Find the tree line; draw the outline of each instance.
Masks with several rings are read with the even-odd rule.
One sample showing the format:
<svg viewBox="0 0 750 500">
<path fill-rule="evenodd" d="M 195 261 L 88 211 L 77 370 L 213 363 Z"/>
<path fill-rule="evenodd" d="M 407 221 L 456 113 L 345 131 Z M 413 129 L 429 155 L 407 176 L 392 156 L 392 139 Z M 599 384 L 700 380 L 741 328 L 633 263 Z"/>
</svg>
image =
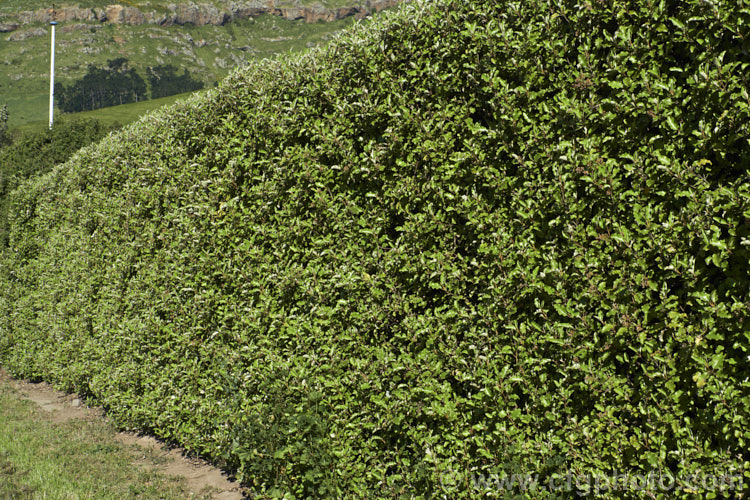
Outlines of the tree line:
<svg viewBox="0 0 750 500">
<path fill-rule="evenodd" d="M 129 63 L 125 57 L 108 60 L 105 67 L 89 66 L 86 74 L 80 79 L 67 86 L 57 82 L 54 91 L 59 109 L 68 113 L 92 110 L 105 107 L 136 102 L 197 90 L 204 88 L 204 83 L 192 77 L 186 68 L 181 75 L 174 65 L 165 65 L 147 68 L 148 84 Z"/>
</svg>

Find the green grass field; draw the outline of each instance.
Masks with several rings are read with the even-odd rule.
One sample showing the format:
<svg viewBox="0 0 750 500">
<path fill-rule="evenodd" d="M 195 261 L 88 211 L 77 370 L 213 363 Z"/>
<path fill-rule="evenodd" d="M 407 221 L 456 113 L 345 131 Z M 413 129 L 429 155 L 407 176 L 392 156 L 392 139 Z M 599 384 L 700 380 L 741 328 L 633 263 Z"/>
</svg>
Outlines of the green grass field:
<svg viewBox="0 0 750 500">
<path fill-rule="evenodd" d="M 188 97 L 192 93 L 185 93 L 172 96 L 151 100 L 117 106 L 109 107 L 75 114 L 75 116 L 97 119 L 107 125 L 119 124 L 124 125 L 135 121 L 148 112 L 159 107 L 171 104 L 181 99 Z"/>
<path fill-rule="evenodd" d="M 95 110 L 78 113 L 63 114 L 56 110 L 55 121 L 61 117 L 72 118 L 78 117 L 95 119 L 100 121 L 106 125 L 125 125 L 135 121 L 150 111 L 160 107 L 172 104 L 178 100 L 186 98 L 193 93 L 184 93 L 157 99 L 150 100 L 117 106 L 103 108 Z M 45 113 L 45 119 L 26 122 L 12 129 L 12 133 L 17 133 L 38 128 L 47 126 L 48 122 L 48 115 Z"/>
</svg>

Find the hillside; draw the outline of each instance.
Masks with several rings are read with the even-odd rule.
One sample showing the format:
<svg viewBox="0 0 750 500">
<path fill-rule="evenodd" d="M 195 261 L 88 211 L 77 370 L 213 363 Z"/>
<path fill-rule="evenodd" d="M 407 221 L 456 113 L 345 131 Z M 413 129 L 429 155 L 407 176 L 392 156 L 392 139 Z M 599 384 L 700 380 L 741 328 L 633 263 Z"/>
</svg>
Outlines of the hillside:
<svg viewBox="0 0 750 500">
<path fill-rule="evenodd" d="M 334 0 L 314 1 L 271 0 L 267 2 L 251 1 L 215 1 L 173 3 L 156 1 L 113 3 L 108 1 L 80 2 L 75 5 L 51 5 L 47 2 L 21 1 L 6 1 L 0 9 L 0 31 L 11 32 L 30 24 L 71 21 L 134 25 L 151 24 L 164 26 L 175 25 L 223 25 L 234 20 L 265 15 L 279 16 L 291 21 L 302 20 L 308 23 L 339 20 L 351 16 L 362 17 L 395 5 L 403 0 Z"/>
<path fill-rule="evenodd" d="M 84 394 L 125 427 L 145 430 L 225 465 L 263 498 L 473 498 L 514 493 L 527 498 L 572 498 L 589 493 L 605 498 L 680 498 L 741 497 L 750 485 L 750 249 L 750 105 L 747 77 L 750 60 L 750 3 L 669 2 L 513 2 L 444 0 L 407 3 L 365 25 L 355 24 L 328 46 L 281 59 L 253 62 L 203 94 L 151 114 L 12 193 L 9 245 L 0 256 L 0 363 L 15 375 L 45 380 Z"/>
<path fill-rule="evenodd" d="M 325 2 L 200 2 L 196 3 L 132 2 L 117 4 L 110 2 L 78 2 L 74 4 L 58 4 L 53 12 L 46 3 L 4 1 L 0 6 L 0 68 L 0 104 L 9 104 L 11 128 L 32 121 L 45 120 L 48 112 L 50 37 L 48 22 L 53 19 L 59 22 L 56 32 L 56 81 L 68 85 L 84 76 L 89 66 L 105 67 L 108 60 L 125 57 L 143 78 L 147 77 L 148 68 L 171 65 L 182 71 L 186 70 L 210 87 L 231 71 L 253 60 L 323 44 L 334 34 L 361 17 L 397 4 L 395 0 L 338 0 Z"/>
</svg>

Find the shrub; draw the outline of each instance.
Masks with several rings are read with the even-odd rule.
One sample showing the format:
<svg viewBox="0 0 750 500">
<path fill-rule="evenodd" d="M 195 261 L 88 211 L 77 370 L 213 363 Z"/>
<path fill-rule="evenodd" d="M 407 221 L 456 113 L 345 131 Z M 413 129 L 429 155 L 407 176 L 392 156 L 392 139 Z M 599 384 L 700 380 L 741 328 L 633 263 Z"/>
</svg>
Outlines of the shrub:
<svg viewBox="0 0 750 500">
<path fill-rule="evenodd" d="M 0 149 L 0 249 L 7 247 L 7 215 L 9 194 L 27 179 L 48 172 L 53 166 L 64 162 L 82 147 L 98 140 L 111 130 L 95 120 L 79 119 L 64 119 L 57 122 L 52 130 L 45 126 L 19 133 L 15 139 L 8 138 L 6 145 Z"/>
<path fill-rule="evenodd" d="M 14 192 L 9 250 L 1 258 L 0 357 L 13 374 L 43 378 L 91 396 L 125 427 L 145 429 L 227 465 L 262 497 L 472 497 L 516 493 L 532 497 L 576 496 L 577 491 L 501 491 L 494 479 L 517 473 L 538 474 L 540 486 L 570 474 L 746 474 L 750 393 L 748 354 L 750 192 L 747 76 L 750 5 L 746 2 L 502 2 L 413 2 L 367 27 L 358 25 L 323 51 L 251 65 L 208 93 L 153 115 L 84 151 L 65 165 Z M 655 496 L 693 498 L 694 490 L 651 491 Z M 603 496 L 646 496 L 649 492 L 609 490 Z"/>
</svg>

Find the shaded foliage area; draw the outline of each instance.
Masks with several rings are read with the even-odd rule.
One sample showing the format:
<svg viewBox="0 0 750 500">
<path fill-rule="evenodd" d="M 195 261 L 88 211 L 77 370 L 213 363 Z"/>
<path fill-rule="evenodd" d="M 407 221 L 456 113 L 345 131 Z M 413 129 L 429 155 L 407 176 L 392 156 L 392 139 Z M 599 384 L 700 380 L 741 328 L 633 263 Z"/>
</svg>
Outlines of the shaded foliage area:
<svg viewBox="0 0 750 500">
<path fill-rule="evenodd" d="M 52 130 L 46 127 L 41 127 L 37 130 L 26 131 L 11 139 L 10 136 L 4 145 L 0 145 L 0 249 L 7 247 L 7 220 L 8 202 L 10 193 L 29 178 L 46 173 L 55 165 L 65 162 L 79 149 L 100 139 L 113 129 L 104 126 L 95 120 L 78 119 L 74 120 L 62 119 L 57 122 Z"/>
<path fill-rule="evenodd" d="M 231 467 L 261 496 L 307 498 L 468 498 L 505 494 L 474 480 L 514 473 L 538 474 L 541 485 L 569 474 L 743 474 L 750 485 L 750 142 L 749 56 L 750 2 L 628 1 L 416 1 L 307 55 L 255 64 L 186 104 L 164 110 L 82 152 L 72 163 L 24 185 L 12 195 L 9 247 L 0 258 L 0 358 L 15 374 L 43 379 L 91 395 L 123 426 L 146 429 Z M 662 498 L 710 497 L 710 492 L 672 489 Z M 518 494 L 534 499 L 554 496 L 542 489 Z M 604 498 L 648 496 L 604 490 Z"/>
<path fill-rule="evenodd" d="M 147 90 L 146 83 L 134 68 L 129 67 L 126 57 L 109 60 L 106 67 L 100 68 L 91 65 L 83 78 L 66 87 L 61 82 L 55 83 L 55 93 L 57 105 L 63 112 L 77 112 L 97 109 L 105 107 L 136 102 L 147 99 Z"/>
<path fill-rule="evenodd" d="M 177 67 L 169 65 L 153 67 L 148 68 L 148 81 L 150 89 L 151 98 L 153 99 L 204 89 L 204 83 L 191 77 L 188 69 L 184 69 L 183 74 L 179 75 Z"/>
</svg>

